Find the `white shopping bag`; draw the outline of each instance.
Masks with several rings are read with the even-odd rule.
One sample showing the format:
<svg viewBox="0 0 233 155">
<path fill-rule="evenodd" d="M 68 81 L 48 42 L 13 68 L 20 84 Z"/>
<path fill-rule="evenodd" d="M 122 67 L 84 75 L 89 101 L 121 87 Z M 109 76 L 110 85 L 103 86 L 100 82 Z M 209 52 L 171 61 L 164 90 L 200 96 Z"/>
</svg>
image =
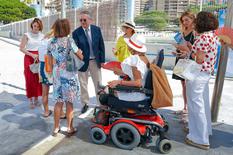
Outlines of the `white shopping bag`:
<svg viewBox="0 0 233 155">
<path fill-rule="evenodd" d="M 203 65 L 197 64 L 194 60 L 188 59 L 179 59 L 179 60 L 175 66 L 173 70 L 173 73 L 180 77 L 185 79 L 188 80 L 192 80 L 201 72 L 202 66 Z"/>
</svg>

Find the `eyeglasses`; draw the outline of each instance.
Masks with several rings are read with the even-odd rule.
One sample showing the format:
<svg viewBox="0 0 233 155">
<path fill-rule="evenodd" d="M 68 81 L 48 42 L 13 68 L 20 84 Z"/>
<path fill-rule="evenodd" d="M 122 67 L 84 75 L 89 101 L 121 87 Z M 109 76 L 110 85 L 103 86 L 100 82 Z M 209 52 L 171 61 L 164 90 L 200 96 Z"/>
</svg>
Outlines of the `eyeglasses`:
<svg viewBox="0 0 233 155">
<path fill-rule="evenodd" d="M 80 19 L 80 22 L 86 22 L 88 20 L 84 19 Z"/>
</svg>

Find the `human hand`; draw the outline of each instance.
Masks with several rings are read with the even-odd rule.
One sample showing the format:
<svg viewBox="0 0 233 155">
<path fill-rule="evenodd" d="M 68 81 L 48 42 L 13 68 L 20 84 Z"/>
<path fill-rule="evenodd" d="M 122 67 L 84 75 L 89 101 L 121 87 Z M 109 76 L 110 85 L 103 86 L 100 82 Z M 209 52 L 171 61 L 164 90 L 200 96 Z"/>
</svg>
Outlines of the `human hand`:
<svg viewBox="0 0 233 155">
<path fill-rule="evenodd" d="M 186 42 L 187 46 L 191 52 L 192 46 L 192 44 L 190 42 Z"/>
<path fill-rule="evenodd" d="M 78 56 L 80 60 L 83 60 L 84 57 L 82 53 L 83 53 L 83 52 L 80 48 L 77 53 L 77 57 Z"/>
<path fill-rule="evenodd" d="M 122 71 L 122 70 L 116 67 L 113 68 L 114 74 L 121 76 L 125 75 Z"/>
<path fill-rule="evenodd" d="M 122 82 L 119 80 L 115 80 L 108 82 L 108 86 L 111 88 L 113 88 L 120 84 Z"/>
<path fill-rule="evenodd" d="M 173 53 L 171 54 L 175 56 L 179 53 L 175 51 L 174 51 L 170 52 Z"/>
<path fill-rule="evenodd" d="M 182 58 L 186 58 L 188 55 L 189 54 L 185 51 L 179 51 L 181 52 L 177 53 L 177 57 Z"/>
<path fill-rule="evenodd" d="M 31 52 L 31 56 L 34 60 L 38 60 L 38 55 L 36 54 L 32 54 Z"/>
<path fill-rule="evenodd" d="M 117 55 L 117 49 L 116 48 L 112 48 L 112 52 L 116 57 Z"/>
<path fill-rule="evenodd" d="M 204 60 L 205 57 L 205 53 L 202 51 L 197 51 L 196 54 L 196 61 L 198 64 L 202 64 Z"/>
<path fill-rule="evenodd" d="M 184 52 L 188 53 L 190 50 L 187 44 L 183 44 L 179 45 L 180 44 L 174 44 L 174 45 L 178 50 L 183 51 L 184 54 Z"/>
<path fill-rule="evenodd" d="M 101 67 L 103 67 L 105 63 L 101 63 Z"/>
</svg>

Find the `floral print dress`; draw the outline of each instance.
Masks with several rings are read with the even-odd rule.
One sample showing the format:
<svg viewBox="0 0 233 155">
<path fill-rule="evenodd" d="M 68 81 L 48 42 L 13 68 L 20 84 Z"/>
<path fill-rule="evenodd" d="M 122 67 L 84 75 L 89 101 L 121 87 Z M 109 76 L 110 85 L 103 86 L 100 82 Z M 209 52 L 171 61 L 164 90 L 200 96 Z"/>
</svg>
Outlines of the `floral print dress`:
<svg viewBox="0 0 233 155">
<path fill-rule="evenodd" d="M 62 37 L 64 38 L 53 38 L 49 44 L 48 47 L 48 55 L 51 55 L 56 62 L 53 66 L 53 97 L 54 101 L 59 102 L 69 102 L 73 103 L 76 98 L 78 97 L 79 93 L 79 81 L 78 81 L 76 72 L 70 72 L 66 71 L 66 58 L 68 50 L 67 49 L 67 45 L 73 45 L 69 47 L 70 52 L 78 50 L 77 45 L 75 48 L 74 45 L 75 45 L 73 39 L 66 37 Z M 68 39 L 72 43 L 68 44 L 67 43 Z"/>
</svg>

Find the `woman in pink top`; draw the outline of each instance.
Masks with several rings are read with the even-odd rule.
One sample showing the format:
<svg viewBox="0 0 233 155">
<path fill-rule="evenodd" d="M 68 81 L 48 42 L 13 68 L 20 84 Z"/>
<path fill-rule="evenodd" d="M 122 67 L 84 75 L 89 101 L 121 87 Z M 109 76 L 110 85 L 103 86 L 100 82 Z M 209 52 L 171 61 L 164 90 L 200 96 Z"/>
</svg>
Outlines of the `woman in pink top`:
<svg viewBox="0 0 233 155">
<path fill-rule="evenodd" d="M 183 52 L 191 52 L 191 56 L 197 63 L 203 65 L 200 74 L 192 81 L 188 80 L 186 81 L 187 91 L 186 89 L 187 94 L 188 108 L 189 113 L 188 116 L 189 122 L 188 126 L 189 128 L 189 132 L 185 140 L 187 144 L 206 150 L 209 149 L 209 136 L 212 135 L 211 118 L 210 112 L 209 91 L 209 86 L 208 86 L 211 74 L 213 72 L 215 63 L 216 62 L 217 46 L 218 39 L 214 32 L 218 27 L 218 21 L 216 17 L 212 13 L 206 12 L 201 12 L 197 14 L 195 29 L 198 34 L 196 38 L 194 43 L 190 50 L 188 47 L 180 46 L 177 47 Z"/>
</svg>

